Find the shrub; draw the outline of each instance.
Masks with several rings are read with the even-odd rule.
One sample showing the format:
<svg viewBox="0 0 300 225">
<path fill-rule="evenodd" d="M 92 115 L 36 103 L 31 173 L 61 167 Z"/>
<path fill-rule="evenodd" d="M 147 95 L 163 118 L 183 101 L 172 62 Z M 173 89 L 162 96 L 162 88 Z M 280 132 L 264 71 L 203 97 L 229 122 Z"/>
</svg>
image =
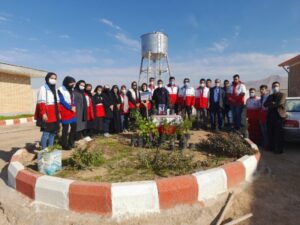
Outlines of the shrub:
<svg viewBox="0 0 300 225">
<path fill-rule="evenodd" d="M 138 167 L 141 168 L 151 169 L 156 175 L 162 176 L 166 176 L 167 173 L 174 175 L 180 175 L 185 174 L 193 170 L 197 167 L 197 163 L 193 162 L 193 157 L 191 156 L 184 155 L 182 151 L 178 151 L 166 152 L 158 149 L 155 151 L 149 151 L 145 153 L 141 153 L 138 155 L 138 159 L 139 163 Z"/>
<path fill-rule="evenodd" d="M 246 141 L 241 137 L 237 134 L 233 133 L 223 134 L 225 133 L 221 133 L 217 134 L 214 134 L 209 136 L 207 140 L 203 141 L 199 144 L 197 149 L 200 151 L 207 151 L 207 152 L 218 156 L 233 157 L 239 158 L 245 155 L 250 155 L 255 154 L 256 150 L 252 149 Z"/>
<path fill-rule="evenodd" d="M 104 159 L 102 153 L 98 151 L 94 150 L 90 150 L 90 151 L 86 148 L 82 149 L 79 149 L 74 152 L 69 159 L 67 159 L 64 163 L 71 168 L 80 170 L 98 166 L 102 165 L 104 163 Z"/>
</svg>

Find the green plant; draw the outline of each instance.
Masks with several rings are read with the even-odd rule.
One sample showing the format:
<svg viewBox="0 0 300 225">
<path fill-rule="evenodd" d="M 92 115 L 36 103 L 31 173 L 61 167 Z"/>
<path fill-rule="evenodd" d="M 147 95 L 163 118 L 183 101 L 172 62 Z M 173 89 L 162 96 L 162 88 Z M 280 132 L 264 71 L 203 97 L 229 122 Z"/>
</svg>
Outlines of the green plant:
<svg viewBox="0 0 300 225">
<path fill-rule="evenodd" d="M 205 151 L 209 153 L 213 154 L 217 156 L 234 157 L 236 158 L 241 157 L 245 155 L 251 155 L 255 154 L 256 150 L 252 149 L 246 141 L 237 134 L 233 133 L 220 133 L 218 134 L 214 134 L 209 136 L 207 140 L 201 142 L 198 146 L 198 150 Z"/>
<path fill-rule="evenodd" d="M 185 119 L 182 123 L 178 125 L 176 130 L 178 135 L 181 136 L 189 133 L 189 132 L 192 127 L 192 121 L 188 119 Z"/>
<path fill-rule="evenodd" d="M 65 160 L 64 163 L 65 165 L 70 167 L 74 169 L 82 170 L 83 169 L 87 169 L 92 167 L 96 167 L 101 165 L 104 163 L 104 159 L 102 153 L 98 151 L 94 150 L 90 150 L 90 151 L 86 148 L 82 149 L 79 149 L 74 152 L 69 159 Z"/>
</svg>

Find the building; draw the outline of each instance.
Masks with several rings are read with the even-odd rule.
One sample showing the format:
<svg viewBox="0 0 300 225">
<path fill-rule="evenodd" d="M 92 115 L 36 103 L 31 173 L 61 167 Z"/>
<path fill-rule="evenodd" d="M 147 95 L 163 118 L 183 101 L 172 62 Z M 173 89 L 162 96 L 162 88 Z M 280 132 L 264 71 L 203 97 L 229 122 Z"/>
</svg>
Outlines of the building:
<svg viewBox="0 0 300 225">
<path fill-rule="evenodd" d="M 283 67 L 284 70 L 287 71 L 288 75 L 288 96 L 291 97 L 300 97 L 300 54 L 296 56 L 278 65 L 278 66 Z"/>
<path fill-rule="evenodd" d="M 41 78 L 45 77 L 47 73 L 46 71 L 38 70 L 20 66 L 12 65 L 0 62 L 0 115 L 10 115 L 25 114 L 29 114 L 33 113 L 34 103 L 35 97 L 31 85 L 31 78 Z"/>
</svg>

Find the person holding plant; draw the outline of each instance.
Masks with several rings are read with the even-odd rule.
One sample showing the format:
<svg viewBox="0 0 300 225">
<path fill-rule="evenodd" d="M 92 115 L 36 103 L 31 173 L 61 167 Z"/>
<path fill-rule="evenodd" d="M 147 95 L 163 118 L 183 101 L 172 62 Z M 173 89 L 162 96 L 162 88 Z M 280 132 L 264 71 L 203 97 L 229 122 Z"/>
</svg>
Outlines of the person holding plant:
<svg viewBox="0 0 300 225">
<path fill-rule="evenodd" d="M 140 98 L 140 111 L 142 116 L 148 118 L 151 114 L 151 110 L 152 106 L 151 102 L 152 96 L 151 92 L 148 89 L 148 87 L 146 83 L 143 83 L 141 86 L 141 90 L 139 94 Z"/>
<path fill-rule="evenodd" d="M 189 78 L 185 78 L 183 82 L 184 83 L 183 87 L 180 88 L 178 94 L 178 103 L 183 120 L 184 119 L 186 118 L 186 114 L 188 115 L 188 119 L 191 120 L 192 112 L 192 107 L 194 106 L 195 102 L 195 89 L 191 86 L 190 85 L 190 80 Z"/>
<path fill-rule="evenodd" d="M 64 150 L 69 150 L 74 147 L 75 136 L 76 132 L 76 108 L 74 98 L 74 89 L 76 82 L 74 78 L 69 76 L 66 76 L 63 81 L 63 85 L 58 89 L 58 93 L 60 101 L 61 109 L 61 120 L 62 126 L 61 145 Z"/>
<path fill-rule="evenodd" d="M 153 94 L 152 100 L 156 110 L 156 114 L 159 115 L 165 115 L 167 114 L 167 110 L 169 107 L 169 93 L 167 89 L 163 86 L 163 82 L 162 80 L 158 80 L 157 83 L 158 86 L 155 90 Z"/>
<path fill-rule="evenodd" d="M 57 75 L 52 72 L 48 72 L 45 78 L 45 84 L 40 88 L 38 93 L 35 114 L 36 125 L 40 127 L 42 133 L 41 142 L 41 149 L 44 149 L 50 146 L 53 146 L 54 144 L 55 137 L 59 129 L 60 115 L 60 103 L 58 93 L 56 87 Z"/>
</svg>

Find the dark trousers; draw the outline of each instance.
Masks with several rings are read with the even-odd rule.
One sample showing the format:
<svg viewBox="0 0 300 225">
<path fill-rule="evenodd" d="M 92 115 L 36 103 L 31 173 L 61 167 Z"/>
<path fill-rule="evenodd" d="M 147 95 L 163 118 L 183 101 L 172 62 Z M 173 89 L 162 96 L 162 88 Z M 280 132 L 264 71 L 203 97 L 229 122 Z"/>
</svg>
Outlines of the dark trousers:
<svg viewBox="0 0 300 225">
<path fill-rule="evenodd" d="M 170 115 L 174 115 L 177 114 L 178 110 L 177 109 L 177 105 L 174 105 L 170 104 L 169 107 L 170 113 L 169 111 Z"/>
<path fill-rule="evenodd" d="M 113 119 L 105 117 L 103 123 L 103 132 L 105 133 L 109 133 L 111 121 Z"/>
<path fill-rule="evenodd" d="M 124 130 L 128 130 L 129 129 L 129 125 L 128 114 L 121 114 L 121 130 L 123 131 Z"/>
<path fill-rule="evenodd" d="M 229 105 L 224 105 L 224 107 L 222 111 L 223 111 L 223 116 L 224 124 L 229 125 L 230 125 L 230 119 L 229 115 L 230 107 Z"/>
<path fill-rule="evenodd" d="M 197 128 L 199 129 L 200 127 L 206 129 L 207 129 L 208 119 L 208 110 L 204 108 L 200 109 L 197 109 L 196 117 L 197 123 Z"/>
<path fill-rule="evenodd" d="M 231 106 L 232 115 L 233 119 L 234 128 L 237 130 L 240 130 L 242 121 L 242 115 L 244 106 L 242 105 L 238 105 L 236 106 Z"/>
<path fill-rule="evenodd" d="M 218 102 L 217 104 L 213 104 L 210 108 L 211 127 L 212 129 L 216 129 L 216 124 L 218 121 L 218 128 L 221 129 L 222 129 L 223 121 L 223 114 L 222 109 L 219 105 Z"/>
<path fill-rule="evenodd" d="M 76 123 L 72 123 L 70 124 L 62 124 L 62 130 L 61 143 L 63 147 L 72 146 L 74 145 L 76 130 Z M 70 126 L 70 130 L 69 132 L 69 128 Z"/>
<path fill-rule="evenodd" d="M 191 120 L 192 112 L 192 107 L 187 106 L 183 106 L 181 109 L 181 115 L 183 119 L 186 119 L 186 113 L 187 115 L 189 120 Z"/>
<path fill-rule="evenodd" d="M 283 151 L 284 142 L 283 133 L 283 119 L 281 118 L 277 115 L 270 116 L 268 115 L 267 123 L 268 139 L 268 145 L 270 150 L 276 153 L 282 153 Z"/>
</svg>

